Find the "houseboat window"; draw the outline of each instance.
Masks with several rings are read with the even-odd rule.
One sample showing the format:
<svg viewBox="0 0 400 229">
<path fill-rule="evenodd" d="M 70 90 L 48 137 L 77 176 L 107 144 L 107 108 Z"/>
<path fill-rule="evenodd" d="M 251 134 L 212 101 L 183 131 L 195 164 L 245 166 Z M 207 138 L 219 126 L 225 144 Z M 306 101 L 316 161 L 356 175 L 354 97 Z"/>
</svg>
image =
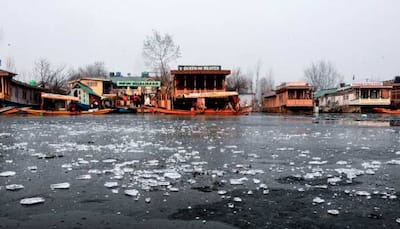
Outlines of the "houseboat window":
<svg viewBox="0 0 400 229">
<path fill-rule="evenodd" d="M 23 90 L 22 93 L 22 99 L 26 99 L 27 97 L 26 90 Z"/>
<path fill-rule="evenodd" d="M 0 78 L 0 93 L 2 93 L 2 78 Z"/>
<path fill-rule="evenodd" d="M 360 99 L 359 98 L 360 93 L 359 95 L 359 89 L 356 89 L 355 93 L 356 99 Z"/>
<path fill-rule="evenodd" d="M 368 94 L 369 94 L 369 90 L 361 90 L 361 95 L 363 99 L 365 99 L 369 97 Z"/>
<path fill-rule="evenodd" d="M 176 80 L 176 89 L 181 90 L 185 89 L 184 88 L 184 78 L 182 77 L 178 77 L 177 75 Z"/>
<path fill-rule="evenodd" d="M 206 82 L 206 88 L 208 89 L 212 89 L 210 90 L 214 89 L 214 77 L 210 76 L 212 77 L 207 77 Z"/>
<path fill-rule="evenodd" d="M 196 79 L 196 88 L 199 89 L 204 89 L 204 76 L 197 76 Z"/>
<path fill-rule="evenodd" d="M 19 95 L 19 89 L 17 88 L 15 88 L 15 95 L 17 99 Z"/>
<path fill-rule="evenodd" d="M 373 89 L 372 91 L 371 89 L 371 98 L 373 99 L 377 99 L 378 97 L 378 90 L 377 89 Z"/>
<path fill-rule="evenodd" d="M 78 97 L 78 90 L 75 90 L 74 92 L 74 96 L 77 97 Z"/>
<path fill-rule="evenodd" d="M 217 78 L 216 83 L 216 88 L 220 90 L 223 89 L 223 79 L 221 78 Z"/>
<path fill-rule="evenodd" d="M 186 88 L 189 90 L 193 90 L 194 88 L 194 81 L 193 77 L 190 77 L 190 76 L 186 78 Z"/>
</svg>

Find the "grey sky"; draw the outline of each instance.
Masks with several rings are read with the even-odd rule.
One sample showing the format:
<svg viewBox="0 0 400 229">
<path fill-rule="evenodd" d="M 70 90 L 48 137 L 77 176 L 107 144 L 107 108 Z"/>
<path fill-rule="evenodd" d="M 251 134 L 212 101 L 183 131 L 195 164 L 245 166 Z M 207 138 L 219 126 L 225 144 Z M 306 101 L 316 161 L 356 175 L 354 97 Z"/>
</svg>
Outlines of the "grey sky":
<svg viewBox="0 0 400 229">
<path fill-rule="evenodd" d="M 277 1 L 257 0 L 247 1 L 225 0 L 198 0 L 194 1 L 176 0 L 172 1 L 162 0 L 133 1 L 119 0 L 110 1 L 102 0 L 0 0 L 0 37 L 0 58 L 4 61 L 7 56 L 11 56 L 15 61 L 18 73 L 25 74 L 31 71 L 34 61 L 41 57 L 48 58 L 53 64 L 66 64 L 70 67 L 76 67 L 103 60 L 110 71 L 138 74 L 146 69 L 141 55 L 144 38 L 155 30 L 173 35 L 175 41 L 181 46 L 182 56 L 177 62 L 172 64 L 173 69 L 179 64 L 216 64 L 228 69 L 241 66 L 244 71 L 254 70 L 257 61 L 261 59 L 263 64 L 262 75 L 272 69 L 276 83 L 301 80 L 303 76 L 303 71 L 311 62 L 322 59 L 331 61 L 349 82 L 355 73 L 357 80 L 374 79 L 390 79 L 396 75 L 400 75 L 400 0 L 309 0 Z"/>
</svg>

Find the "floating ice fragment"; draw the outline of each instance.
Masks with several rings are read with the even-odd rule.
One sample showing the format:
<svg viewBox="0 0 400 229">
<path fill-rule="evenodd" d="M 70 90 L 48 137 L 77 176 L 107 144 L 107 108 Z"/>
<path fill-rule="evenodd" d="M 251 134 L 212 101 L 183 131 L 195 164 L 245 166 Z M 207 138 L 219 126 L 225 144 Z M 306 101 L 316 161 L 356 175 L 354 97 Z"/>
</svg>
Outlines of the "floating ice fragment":
<svg viewBox="0 0 400 229">
<path fill-rule="evenodd" d="M 396 222 L 400 224 L 400 218 L 398 218 L 397 217 Z"/>
<path fill-rule="evenodd" d="M 33 171 L 31 172 L 36 172 L 37 168 L 38 170 L 37 166 L 28 166 L 28 168 L 27 166 L 28 170 Z"/>
<path fill-rule="evenodd" d="M 32 197 L 30 198 L 25 198 L 20 200 L 20 204 L 25 205 L 32 205 L 42 203 L 46 202 L 45 201 L 45 199 L 41 197 Z"/>
<path fill-rule="evenodd" d="M 88 170 L 88 173 L 91 174 L 102 174 L 102 172 L 100 170 L 96 169 L 92 169 Z"/>
<path fill-rule="evenodd" d="M 60 167 L 68 169 L 71 168 L 72 168 L 72 164 L 64 164 Z"/>
<path fill-rule="evenodd" d="M 253 178 L 253 183 L 255 184 L 259 184 L 261 181 L 258 179 Z"/>
<path fill-rule="evenodd" d="M 230 208 L 234 208 L 234 204 L 232 203 L 228 203 L 228 207 Z"/>
<path fill-rule="evenodd" d="M 370 193 L 366 191 L 358 191 L 354 194 L 361 196 L 370 196 Z"/>
<path fill-rule="evenodd" d="M 231 149 L 235 149 L 238 147 L 235 145 L 226 145 L 225 148 Z"/>
<path fill-rule="evenodd" d="M 235 202 L 242 202 L 242 199 L 239 197 L 234 197 L 233 200 Z"/>
<path fill-rule="evenodd" d="M 332 185 L 337 185 L 335 184 L 341 181 L 341 178 L 339 177 L 331 177 L 333 178 L 329 178 L 328 177 L 327 182 Z"/>
<path fill-rule="evenodd" d="M 341 165 L 346 165 L 349 163 L 346 161 L 337 161 L 336 164 Z"/>
<path fill-rule="evenodd" d="M 338 215 L 339 213 L 339 211 L 335 209 L 334 209 L 327 210 L 327 213 L 333 215 Z"/>
<path fill-rule="evenodd" d="M 323 203 L 326 201 L 324 200 L 323 199 L 319 197 L 316 197 L 313 199 L 313 203 L 317 203 L 318 204 Z"/>
<path fill-rule="evenodd" d="M 393 165 L 400 165 L 400 160 L 395 160 L 394 158 L 393 160 L 387 161 L 386 164 Z"/>
<path fill-rule="evenodd" d="M 304 179 L 314 179 L 316 177 L 321 177 L 322 175 L 321 173 L 317 171 L 318 172 L 308 173 L 304 175 Z"/>
<path fill-rule="evenodd" d="M 313 165 L 322 165 L 327 163 L 327 161 L 309 161 L 308 164 Z"/>
<path fill-rule="evenodd" d="M 114 163 L 118 161 L 115 159 L 105 159 L 101 162 L 106 163 Z"/>
<path fill-rule="evenodd" d="M 151 201 L 151 199 L 152 198 L 149 197 L 145 198 L 145 202 L 148 203 L 152 202 Z"/>
<path fill-rule="evenodd" d="M 263 174 L 264 172 L 263 170 L 259 169 L 252 169 L 250 170 L 246 170 L 240 171 L 240 174 L 249 175 Z"/>
<path fill-rule="evenodd" d="M 346 174 L 347 178 L 350 179 L 356 178 L 358 176 L 364 174 L 364 171 L 358 169 L 350 168 L 339 168 L 334 170 L 337 171 L 335 172 L 342 173 Z"/>
<path fill-rule="evenodd" d="M 139 193 L 139 191 L 135 189 L 128 189 L 130 190 L 126 190 L 124 191 L 125 195 L 132 196 L 137 196 Z"/>
<path fill-rule="evenodd" d="M 0 177 L 8 177 L 16 175 L 16 172 L 14 171 L 5 171 L 0 173 Z"/>
<path fill-rule="evenodd" d="M 180 179 L 181 177 L 181 175 L 179 173 L 175 172 L 166 172 L 165 174 L 164 172 L 164 177 L 172 179 Z"/>
<path fill-rule="evenodd" d="M 118 186 L 118 182 L 105 182 L 104 186 L 108 188 L 113 188 Z"/>
<path fill-rule="evenodd" d="M 6 185 L 6 190 L 15 191 L 25 188 L 24 187 L 22 184 L 9 184 L 11 185 Z"/>
<path fill-rule="evenodd" d="M 263 194 L 265 195 L 269 194 L 269 190 L 263 190 Z"/>
<path fill-rule="evenodd" d="M 246 193 L 249 195 L 253 195 L 253 191 L 251 190 L 250 190 Z"/>
<path fill-rule="evenodd" d="M 217 193 L 220 195 L 224 195 L 228 192 L 225 190 L 219 190 Z"/>
<path fill-rule="evenodd" d="M 54 190 L 55 189 L 68 189 L 70 188 L 70 184 L 66 182 L 63 183 L 53 184 L 50 185 L 50 188 Z"/>
<path fill-rule="evenodd" d="M 173 187 L 169 187 L 169 189 L 168 187 L 169 191 L 174 192 L 178 192 L 179 190 L 179 188 Z"/>
<path fill-rule="evenodd" d="M 75 178 L 78 180 L 88 180 L 92 178 L 90 174 L 83 174 L 85 175 L 81 175 Z"/>
<path fill-rule="evenodd" d="M 245 183 L 243 182 L 249 180 L 245 177 L 237 179 L 230 179 L 230 184 L 233 185 L 241 185 Z"/>
</svg>

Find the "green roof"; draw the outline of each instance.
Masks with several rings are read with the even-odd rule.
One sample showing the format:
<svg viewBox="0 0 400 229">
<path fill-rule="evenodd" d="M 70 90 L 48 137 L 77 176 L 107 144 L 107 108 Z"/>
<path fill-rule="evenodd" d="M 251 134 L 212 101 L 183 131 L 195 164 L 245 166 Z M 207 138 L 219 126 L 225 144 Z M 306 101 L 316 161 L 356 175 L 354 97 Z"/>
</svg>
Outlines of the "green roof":
<svg viewBox="0 0 400 229">
<path fill-rule="evenodd" d="M 91 95 L 96 95 L 94 96 L 102 97 L 99 95 L 95 92 L 88 86 L 84 84 L 79 82 L 79 86 L 86 92 Z"/>
<path fill-rule="evenodd" d="M 323 89 L 319 90 L 314 93 L 314 98 L 322 97 L 328 94 L 336 93 L 339 90 L 336 88 L 332 88 L 328 89 Z"/>
</svg>

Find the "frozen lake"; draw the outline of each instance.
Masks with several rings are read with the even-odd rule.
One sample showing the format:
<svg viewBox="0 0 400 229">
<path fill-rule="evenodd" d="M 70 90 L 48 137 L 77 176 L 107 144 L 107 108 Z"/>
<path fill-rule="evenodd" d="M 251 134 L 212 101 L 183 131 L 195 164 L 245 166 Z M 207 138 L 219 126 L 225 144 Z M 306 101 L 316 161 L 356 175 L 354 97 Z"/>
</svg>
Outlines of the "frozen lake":
<svg viewBox="0 0 400 229">
<path fill-rule="evenodd" d="M 286 116 L 255 114 L 250 116 L 230 117 L 211 117 L 201 116 L 185 117 L 154 115 L 120 115 L 68 117 L 0 117 L 0 228 L 12 227 L 102 228 L 163 228 L 367 228 L 398 227 L 400 223 L 400 204 L 398 193 L 400 186 L 400 134 L 399 117 L 354 114 L 346 115 Z"/>
</svg>

